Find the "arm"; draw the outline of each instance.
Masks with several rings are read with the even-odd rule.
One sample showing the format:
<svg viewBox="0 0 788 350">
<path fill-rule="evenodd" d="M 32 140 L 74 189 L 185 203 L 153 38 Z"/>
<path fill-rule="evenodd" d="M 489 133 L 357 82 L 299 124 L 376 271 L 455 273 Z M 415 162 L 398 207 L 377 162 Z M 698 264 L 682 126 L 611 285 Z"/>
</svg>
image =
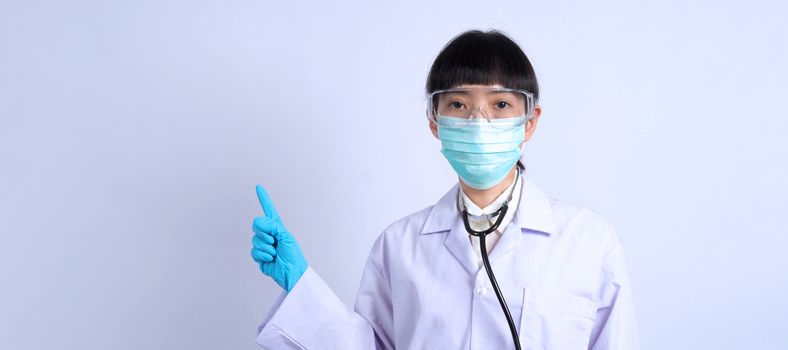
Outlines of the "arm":
<svg viewBox="0 0 788 350">
<path fill-rule="evenodd" d="M 639 349 L 639 342 L 630 285 L 623 252 L 619 239 L 615 234 L 612 249 L 606 254 L 603 260 L 599 293 L 600 299 L 588 349 L 593 350 L 634 350 Z"/>
<path fill-rule="evenodd" d="M 255 342 L 266 348 L 279 349 L 394 349 L 392 337 L 393 321 L 388 281 L 370 259 L 366 264 L 356 302 L 354 311 L 349 310 L 310 266 L 290 292 L 282 294 L 258 329 L 259 333 Z"/>
<path fill-rule="evenodd" d="M 252 255 L 264 274 L 271 276 L 284 290 L 258 329 L 258 335 L 255 342 L 265 348 L 276 349 L 393 349 L 391 339 L 391 306 L 388 280 L 373 263 L 380 258 L 380 239 L 376 242 L 363 274 L 355 311 L 350 311 L 311 267 L 307 264 L 295 239 L 283 226 L 266 192 L 258 185 L 258 196 L 267 216 L 256 218 L 253 224 L 254 232 Z"/>
<path fill-rule="evenodd" d="M 384 347 L 376 345 L 375 331 L 362 314 L 349 310 L 310 266 L 290 292 L 283 295 L 260 326 L 258 335 L 255 342 L 265 348 L 278 349 L 374 349 Z M 362 308 L 367 316 L 375 314 L 375 308 Z M 365 278 L 369 283 L 376 276 L 368 276 L 365 270 Z"/>
</svg>

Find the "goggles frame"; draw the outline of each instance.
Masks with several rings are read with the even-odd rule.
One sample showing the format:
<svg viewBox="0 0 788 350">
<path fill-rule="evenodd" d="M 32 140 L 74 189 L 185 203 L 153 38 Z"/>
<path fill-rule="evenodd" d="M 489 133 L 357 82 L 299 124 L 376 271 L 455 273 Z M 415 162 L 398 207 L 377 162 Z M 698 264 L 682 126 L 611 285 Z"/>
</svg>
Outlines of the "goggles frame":
<svg viewBox="0 0 788 350">
<path fill-rule="evenodd" d="M 532 93 L 526 90 L 520 89 L 513 89 L 501 87 L 494 87 L 486 88 L 472 87 L 470 88 L 454 88 L 437 90 L 427 94 L 426 98 L 427 100 L 427 119 L 433 122 L 437 122 L 438 113 L 435 99 L 436 99 L 438 94 L 454 92 L 510 92 L 521 93 L 526 97 L 525 106 L 525 117 L 527 121 L 534 117 L 534 111 L 538 101 L 535 100 Z"/>
</svg>

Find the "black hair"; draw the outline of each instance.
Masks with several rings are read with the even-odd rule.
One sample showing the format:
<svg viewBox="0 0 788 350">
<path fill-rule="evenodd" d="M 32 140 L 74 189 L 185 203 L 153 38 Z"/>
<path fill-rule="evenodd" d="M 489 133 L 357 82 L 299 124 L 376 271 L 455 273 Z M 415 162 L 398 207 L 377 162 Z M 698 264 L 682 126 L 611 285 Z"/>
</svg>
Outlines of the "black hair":
<svg viewBox="0 0 788 350">
<path fill-rule="evenodd" d="M 539 87 L 534 70 L 528 58 L 517 43 L 504 34 L 496 30 L 490 30 L 486 32 L 478 30 L 470 30 L 460 34 L 447 43 L 435 59 L 427 77 L 426 90 L 428 94 L 437 90 L 447 89 L 467 84 L 493 85 L 498 84 L 507 88 L 526 90 L 532 94 L 536 102 L 539 97 Z M 517 166 L 524 170 L 524 165 L 518 160 Z"/>
</svg>

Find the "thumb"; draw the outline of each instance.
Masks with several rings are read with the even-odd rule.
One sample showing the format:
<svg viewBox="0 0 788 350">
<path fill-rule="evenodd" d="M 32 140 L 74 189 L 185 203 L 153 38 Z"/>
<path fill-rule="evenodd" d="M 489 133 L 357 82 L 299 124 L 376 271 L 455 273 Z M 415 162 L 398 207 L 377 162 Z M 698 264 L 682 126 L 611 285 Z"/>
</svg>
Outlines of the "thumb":
<svg viewBox="0 0 788 350">
<path fill-rule="evenodd" d="M 276 220 L 279 220 L 279 216 L 277 211 L 274 206 L 271 199 L 267 192 L 259 183 L 256 187 L 257 196 L 266 217 Z"/>
</svg>

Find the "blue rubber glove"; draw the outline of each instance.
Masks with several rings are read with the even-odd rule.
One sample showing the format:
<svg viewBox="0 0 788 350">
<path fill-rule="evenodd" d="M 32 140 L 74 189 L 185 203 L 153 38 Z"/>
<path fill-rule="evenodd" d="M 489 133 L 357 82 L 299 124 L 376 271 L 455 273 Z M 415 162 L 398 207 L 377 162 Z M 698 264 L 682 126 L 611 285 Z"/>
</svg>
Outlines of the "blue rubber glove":
<svg viewBox="0 0 788 350">
<path fill-rule="evenodd" d="M 253 230 L 255 234 L 253 238 L 253 247 L 250 254 L 259 265 L 262 272 L 271 277 L 283 288 L 289 292 L 304 273 L 308 265 L 300 248 L 293 236 L 289 233 L 282 223 L 276 210 L 268 194 L 261 185 L 256 186 L 257 195 L 265 215 L 257 217 L 253 220 Z"/>
</svg>

